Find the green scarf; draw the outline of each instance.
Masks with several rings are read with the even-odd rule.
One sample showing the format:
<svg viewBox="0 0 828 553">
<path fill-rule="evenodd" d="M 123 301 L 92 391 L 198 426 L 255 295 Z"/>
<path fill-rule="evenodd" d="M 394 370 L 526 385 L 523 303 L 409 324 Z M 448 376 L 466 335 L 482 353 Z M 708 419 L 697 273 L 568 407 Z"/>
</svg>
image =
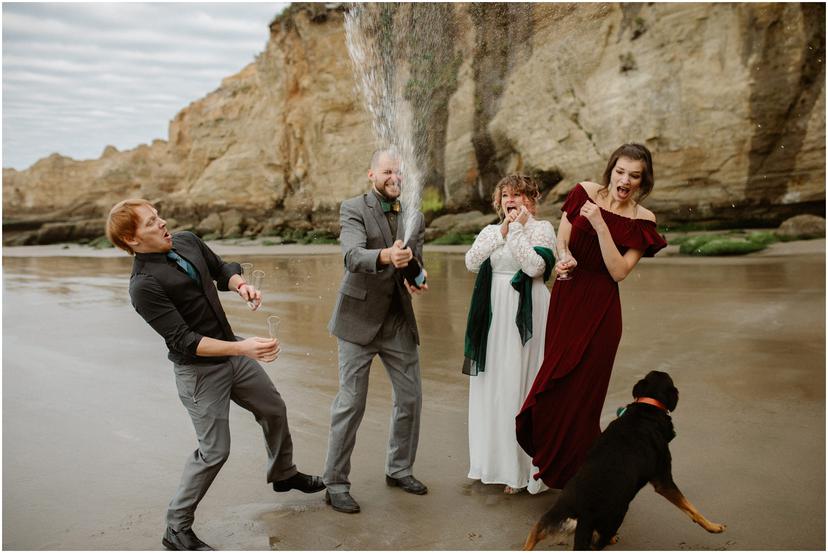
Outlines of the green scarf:
<svg viewBox="0 0 828 553">
<path fill-rule="evenodd" d="M 491 306 L 491 292 L 492 272 L 491 261 L 487 258 L 480 267 L 475 283 L 468 315 L 464 351 L 465 358 L 462 371 L 465 375 L 474 376 L 485 370 L 485 363 L 488 333 L 492 317 Z"/>
<path fill-rule="evenodd" d="M 511 280 L 511 284 L 514 289 L 519 292 L 519 307 L 516 316 L 516 322 L 521 338 L 523 346 L 533 336 L 532 319 L 532 278 L 522 271 L 518 271 Z M 548 248 L 536 246 L 533 248 L 543 259 L 545 263 L 545 267 L 543 275 L 543 282 L 548 281 L 555 263 L 555 259 L 552 251 Z"/>
<path fill-rule="evenodd" d="M 475 282 L 467 320 L 467 326 L 465 336 L 463 374 L 474 376 L 485 370 L 487 342 L 492 315 L 491 308 L 491 293 L 492 269 L 490 260 L 486 259 L 481 266 Z M 532 302 L 531 287 L 533 279 L 519 270 L 511 280 L 512 286 L 518 291 L 520 297 L 516 321 L 523 345 L 532 337 Z M 533 248 L 545 261 L 543 280 L 547 281 L 554 265 L 554 257 L 550 249 L 537 246 Z"/>
</svg>

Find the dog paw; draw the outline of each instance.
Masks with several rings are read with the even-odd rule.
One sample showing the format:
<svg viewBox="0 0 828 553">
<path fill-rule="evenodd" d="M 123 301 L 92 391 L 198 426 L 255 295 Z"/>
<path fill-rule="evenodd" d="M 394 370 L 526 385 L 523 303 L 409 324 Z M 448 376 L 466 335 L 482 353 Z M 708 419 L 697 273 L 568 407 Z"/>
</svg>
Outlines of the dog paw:
<svg viewBox="0 0 828 553">
<path fill-rule="evenodd" d="M 713 533 L 721 533 L 725 531 L 726 529 L 726 525 L 724 524 L 711 523 L 710 527 L 706 528 L 708 532 Z"/>
</svg>

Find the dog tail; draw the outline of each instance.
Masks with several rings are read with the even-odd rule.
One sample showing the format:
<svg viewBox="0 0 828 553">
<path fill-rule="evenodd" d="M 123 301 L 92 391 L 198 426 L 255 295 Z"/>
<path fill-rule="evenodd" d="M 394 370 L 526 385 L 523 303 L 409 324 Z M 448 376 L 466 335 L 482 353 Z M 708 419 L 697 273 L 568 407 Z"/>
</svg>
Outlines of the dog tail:
<svg viewBox="0 0 828 553">
<path fill-rule="evenodd" d="M 552 508 L 548 510 L 533 527 L 527 537 L 523 550 L 533 550 L 537 543 L 551 535 L 571 531 L 574 526 L 570 520 L 575 514 L 561 497 Z"/>
</svg>

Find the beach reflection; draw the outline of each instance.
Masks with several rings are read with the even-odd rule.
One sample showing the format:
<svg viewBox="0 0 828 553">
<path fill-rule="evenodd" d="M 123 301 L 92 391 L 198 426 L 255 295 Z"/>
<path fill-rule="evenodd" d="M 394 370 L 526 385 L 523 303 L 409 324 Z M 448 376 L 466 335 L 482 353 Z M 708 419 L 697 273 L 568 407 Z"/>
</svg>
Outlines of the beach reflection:
<svg viewBox="0 0 828 553">
<path fill-rule="evenodd" d="M 650 263 L 646 261 L 621 285 L 624 314 L 624 334 L 621 348 L 632 353 L 646 349 L 657 362 L 727 343 L 730 350 L 760 351 L 765 355 L 791 355 L 790 343 L 824 336 L 824 265 L 817 259 L 782 264 L 770 259 L 707 259 L 703 271 L 695 259 L 669 258 Z M 342 272 L 342 260 L 338 255 L 304 256 L 230 256 L 265 271 L 263 305 L 254 313 L 232 293 L 219 294 L 236 334 L 267 336 L 267 315 L 275 314 L 282 318 L 283 357 L 308 368 L 323 367 L 322 361 L 335 364 L 336 340 L 328 335 L 327 326 Z M 63 307 L 99 305 L 129 306 L 128 283 L 131 258 L 35 257 L 31 258 L 4 258 L 4 293 L 23 292 L 34 294 L 35 306 L 52 303 Z M 413 300 L 422 338 L 421 352 L 424 376 L 437 382 L 465 383 L 459 376 L 467 311 L 475 276 L 466 270 L 461 254 L 426 253 L 430 290 Z M 652 347 L 673 345 L 669 355 L 652 355 Z M 89 337 L 105 349 L 110 336 Z M 819 390 L 810 385 L 799 390 L 810 397 Z M 14 331 L 15 320 L 7 320 L 5 329 Z M 13 344 L 8 354 L 14 355 Z M 6 298 L 14 306 L 14 298 Z"/>
</svg>

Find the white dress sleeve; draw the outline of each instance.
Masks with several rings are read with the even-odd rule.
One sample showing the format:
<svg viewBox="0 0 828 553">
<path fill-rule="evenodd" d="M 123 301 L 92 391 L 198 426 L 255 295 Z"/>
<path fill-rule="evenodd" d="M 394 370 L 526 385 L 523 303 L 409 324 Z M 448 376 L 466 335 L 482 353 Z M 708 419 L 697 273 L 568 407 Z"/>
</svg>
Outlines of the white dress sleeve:
<svg viewBox="0 0 828 553">
<path fill-rule="evenodd" d="M 500 225 L 488 225 L 479 233 L 472 246 L 465 256 L 465 261 L 467 269 L 472 272 L 478 272 L 484 261 L 489 258 L 496 249 L 504 244 L 504 239 L 500 230 Z"/>
<path fill-rule="evenodd" d="M 533 278 L 542 276 L 545 268 L 545 260 L 534 250 L 534 246 L 540 246 L 548 248 L 554 251 L 556 237 L 551 222 L 530 220 L 525 226 L 515 221 L 509 225 L 509 230 L 506 241 L 507 246 L 525 274 Z"/>
</svg>

